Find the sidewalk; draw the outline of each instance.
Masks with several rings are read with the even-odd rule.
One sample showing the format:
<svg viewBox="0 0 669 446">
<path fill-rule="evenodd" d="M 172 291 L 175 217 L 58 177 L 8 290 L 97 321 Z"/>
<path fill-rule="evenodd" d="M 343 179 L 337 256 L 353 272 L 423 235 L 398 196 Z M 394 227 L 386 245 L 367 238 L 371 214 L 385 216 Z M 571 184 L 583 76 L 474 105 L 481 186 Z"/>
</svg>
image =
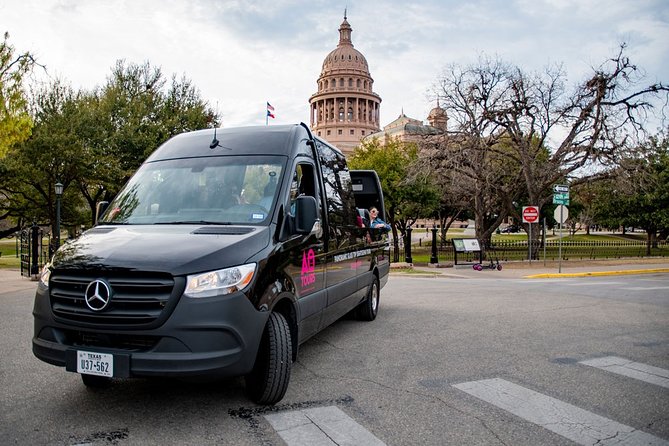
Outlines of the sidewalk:
<svg viewBox="0 0 669 446">
<path fill-rule="evenodd" d="M 7 293 L 31 289 L 36 289 L 37 282 L 25 277 L 21 277 L 19 269 L 0 269 L 0 293 Z"/>
<path fill-rule="evenodd" d="M 471 265 L 462 265 L 450 267 L 415 266 L 410 270 L 407 264 L 392 264 L 391 274 L 396 275 L 423 277 L 427 276 L 460 279 L 482 278 L 487 279 L 529 279 L 571 277 L 604 276 L 636 274 L 669 273 L 669 258 L 662 258 L 640 259 L 630 259 L 562 261 L 562 273 L 558 274 L 558 262 L 547 262 L 545 267 L 543 261 L 533 261 L 530 265 L 528 261 L 510 262 L 503 262 L 501 271 L 486 269 L 479 271 L 474 270 Z M 28 278 L 21 276 L 19 269 L 0 269 L 0 293 L 6 293 L 32 289 L 36 288 L 37 282 Z"/>
<path fill-rule="evenodd" d="M 414 266 L 412 272 L 405 272 L 399 264 L 394 264 L 391 273 L 395 270 L 394 274 L 419 275 L 429 275 L 447 278 L 463 278 L 516 279 L 521 278 L 530 279 L 572 277 L 604 276 L 638 274 L 669 273 L 669 258 L 652 258 L 648 259 L 631 258 L 627 259 L 563 261 L 560 274 L 558 261 L 548 261 L 544 267 L 544 262 L 540 260 L 529 263 L 529 261 L 501 262 L 502 271 L 487 269 L 477 271 L 473 269 L 471 265 L 461 265 L 450 267 Z"/>
</svg>

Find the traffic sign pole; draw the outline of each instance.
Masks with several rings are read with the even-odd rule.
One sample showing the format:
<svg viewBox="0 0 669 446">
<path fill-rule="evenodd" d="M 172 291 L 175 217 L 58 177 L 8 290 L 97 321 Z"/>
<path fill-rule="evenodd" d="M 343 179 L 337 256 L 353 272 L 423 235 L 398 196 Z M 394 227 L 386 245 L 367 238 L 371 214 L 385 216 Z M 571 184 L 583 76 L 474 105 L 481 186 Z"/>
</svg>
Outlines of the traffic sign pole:
<svg viewBox="0 0 669 446">
<path fill-rule="evenodd" d="M 529 223 L 529 231 L 528 250 L 528 256 L 529 262 L 531 265 L 532 259 L 532 223 Z"/>
<path fill-rule="evenodd" d="M 562 233 L 563 211 L 564 207 L 560 205 L 560 216 L 559 229 L 560 233 L 559 242 L 559 274 L 561 274 L 562 253 Z"/>
<path fill-rule="evenodd" d="M 531 264 L 532 258 L 532 224 L 538 221 L 540 212 L 538 206 L 526 206 L 522 208 L 522 219 L 524 223 L 528 223 L 529 228 L 528 235 L 529 233 L 528 246 L 528 259 Z"/>
</svg>

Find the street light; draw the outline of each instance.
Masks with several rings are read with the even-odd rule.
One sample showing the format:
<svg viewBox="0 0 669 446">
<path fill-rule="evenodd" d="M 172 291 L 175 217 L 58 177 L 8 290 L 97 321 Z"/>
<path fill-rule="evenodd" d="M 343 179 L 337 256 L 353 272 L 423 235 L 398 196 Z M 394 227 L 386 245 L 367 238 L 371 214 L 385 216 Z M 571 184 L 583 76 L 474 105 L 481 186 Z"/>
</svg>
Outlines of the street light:
<svg viewBox="0 0 669 446">
<path fill-rule="evenodd" d="M 56 251 L 60 246 L 60 217 L 61 197 L 63 193 L 63 184 L 58 181 L 55 185 L 55 192 L 57 201 L 56 206 L 56 223 L 55 246 Z"/>
</svg>

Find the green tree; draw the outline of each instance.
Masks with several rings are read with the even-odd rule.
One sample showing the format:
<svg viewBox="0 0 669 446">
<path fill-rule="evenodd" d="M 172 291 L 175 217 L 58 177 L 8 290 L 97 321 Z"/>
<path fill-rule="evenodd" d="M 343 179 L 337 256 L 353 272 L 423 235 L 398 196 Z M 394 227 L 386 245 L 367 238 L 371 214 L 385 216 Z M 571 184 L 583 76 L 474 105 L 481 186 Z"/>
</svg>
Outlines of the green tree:
<svg viewBox="0 0 669 446">
<path fill-rule="evenodd" d="M 140 66 L 118 62 L 104 88 L 91 92 L 76 92 L 59 80 L 39 90 L 33 100 L 31 111 L 34 127 L 31 138 L 10 148 L 10 155 L 0 160 L 0 209 L 4 218 L 12 217 L 19 222 L 37 220 L 55 225 L 55 201 L 54 184 L 60 181 L 64 186 L 62 221 L 66 226 L 94 221 L 96 202 L 113 197 L 149 154 L 170 137 L 181 132 L 217 125 L 218 117 L 201 98 L 196 88 L 185 78 L 178 80 L 174 77 L 168 86 L 159 69 L 152 68 L 148 63 Z"/>
<path fill-rule="evenodd" d="M 70 186 L 81 176 L 86 174 L 82 162 L 82 144 L 76 132 L 76 123 L 80 120 L 78 103 L 80 96 L 60 81 L 55 82 L 39 90 L 35 96 L 32 113 L 34 122 L 33 132 L 29 139 L 20 144 L 15 144 L 1 162 L 7 176 L 0 180 L 0 187 L 7 200 L 5 208 L 7 213 L 21 221 L 49 222 L 55 232 L 55 204 L 56 200 L 54 185 L 60 181 L 64 186 L 65 193 L 63 197 L 62 220 L 65 224 L 81 224 L 81 216 L 80 212 L 81 198 Z"/>
<path fill-rule="evenodd" d="M 416 144 L 392 140 L 382 145 L 377 138 L 369 142 L 363 142 L 353 153 L 349 161 L 349 166 L 353 169 L 375 170 L 379 176 L 383 190 L 387 222 L 391 225 L 394 244 L 394 261 L 399 262 L 399 242 L 398 231 L 405 237 L 407 227 L 413 224 L 418 218 L 432 215 L 438 204 L 437 192 L 428 175 L 411 175 L 412 167 L 418 158 L 418 153 Z"/>
<path fill-rule="evenodd" d="M 599 219 L 605 224 L 612 227 L 634 227 L 643 229 L 647 235 L 647 255 L 651 254 L 651 248 L 657 247 L 657 236 L 667 237 L 669 233 L 669 138 L 666 132 L 662 135 L 652 137 L 639 151 L 621 160 L 620 166 L 611 173 L 610 187 L 601 195 L 598 210 Z"/>
<path fill-rule="evenodd" d="M 28 138 L 30 134 L 32 123 L 27 107 L 28 103 L 24 91 L 23 81 L 25 77 L 32 69 L 35 64 L 33 56 L 27 52 L 16 55 L 14 47 L 9 42 L 9 34 L 5 33 L 4 38 L 0 45 L 0 158 L 4 157 L 11 146 Z"/>
</svg>

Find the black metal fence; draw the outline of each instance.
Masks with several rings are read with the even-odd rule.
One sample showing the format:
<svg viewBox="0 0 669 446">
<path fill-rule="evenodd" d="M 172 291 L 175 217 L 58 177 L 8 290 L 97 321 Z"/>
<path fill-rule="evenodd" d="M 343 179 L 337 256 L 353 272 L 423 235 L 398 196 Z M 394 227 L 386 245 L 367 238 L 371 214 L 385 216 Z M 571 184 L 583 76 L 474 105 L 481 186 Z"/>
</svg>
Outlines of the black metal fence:
<svg viewBox="0 0 669 446">
<path fill-rule="evenodd" d="M 631 257 L 649 257 L 647 253 L 647 245 L 645 241 L 568 241 L 562 240 L 562 260 L 579 260 L 612 259 Z M 503 261 L 528 260 L 528 241 L 499 241 L 492 243 L 492 246 L 485 250 L 484 258 Z M 559 240 L 551 240 L 546 242 L 545 247 L 539 240 L 533 248 L 535 260 L 543 260 L 545 255 L 546 260 L 558 260 L 560 248 Z M 430 256 L 431 244 L 423 242 L 421 247 L 412 243 L 412 256 L 415 263 L 426 263 Z M 438 249 L 438 258 L 440 262 L 454 262 L 453 245 L 449 242 L 440 245 Z M 669 241 L 659 241 L 656 248 L 651 248 L 650 257 L 665 257 L 669 257 Z M 478 260 L 478 253 L 458 253 L 458 261 L 471 262 Z M 405 252 L 401 247 L 400 261 L 404 261 Z"/>
<path fill-rule="evenodd" d="M 43 267 L 48 261 L 50 253 L 49 248 L 51 238 L 37 225 L 32 226 L 19 232 L 20 244 L 20 269 L 21 275 L 29 277 L 38 275 Z"/>
</svg>

